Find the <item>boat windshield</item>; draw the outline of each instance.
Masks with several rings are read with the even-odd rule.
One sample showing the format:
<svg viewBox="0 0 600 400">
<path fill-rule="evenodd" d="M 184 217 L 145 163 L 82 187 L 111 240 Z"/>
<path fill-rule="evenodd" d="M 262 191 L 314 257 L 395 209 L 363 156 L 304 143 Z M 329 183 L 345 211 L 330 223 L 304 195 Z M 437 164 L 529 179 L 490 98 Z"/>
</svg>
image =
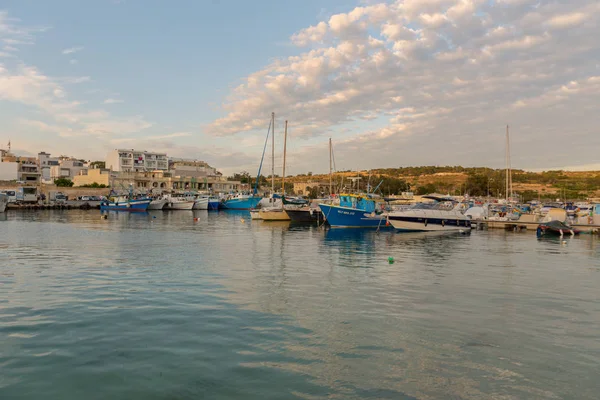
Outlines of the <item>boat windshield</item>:
<svg viewBox="0 0 600 400">
<path fill-rule="evenodd" d="M 431 203 L 417 203 L 411 206 L 410 209 L 425 210 L 452 210 L 454 206 L 452 202 L 435 202 Z"/>
</svg>

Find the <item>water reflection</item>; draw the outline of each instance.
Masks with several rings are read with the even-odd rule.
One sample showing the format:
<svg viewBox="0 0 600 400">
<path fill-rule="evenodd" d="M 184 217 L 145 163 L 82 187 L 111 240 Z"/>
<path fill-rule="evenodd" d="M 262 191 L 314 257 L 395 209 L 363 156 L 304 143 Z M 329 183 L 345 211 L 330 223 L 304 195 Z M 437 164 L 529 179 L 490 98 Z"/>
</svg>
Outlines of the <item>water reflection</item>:
<svg viewBox="0 0 600 400">
<path fill-rule="evenodd" d="M 143 399 L 162 392 L 168 397 L 231 397 L 232 393 L 249 398 L 484 398 L 502 395 L 509 398 L 594 398 L 596 385 L 593 377 L 600 358 L 596 340 L 600 322 L 597 300 L 600 274 L 588 266 L 597 265 L 598 241 L 594 238 L 577 238 L 566 245 L 536 240 L 534 235 L 489 231 L 463 235 L 401 234 L 363 230 L 335 230 L 251 220 L 244 210 L 210 213 L 200 210 L 111 215 L 102 221 L 98 212 L 14 214 L 0 226 L 4 262 L 0 271 L 0 298 L 10 299 L 0 304 L 0 364 L 8 366 L 0 391 L 9 386 L 12 394 L 25 392 L 26 387 L 50 393 L 49 398 L 64 398 L 73 381 L 84 382 L 108 399 L 115 389 L 134 390 Z M 118 370 L 120 379 L 102 387 L 96 385 Z"/>
</svg>

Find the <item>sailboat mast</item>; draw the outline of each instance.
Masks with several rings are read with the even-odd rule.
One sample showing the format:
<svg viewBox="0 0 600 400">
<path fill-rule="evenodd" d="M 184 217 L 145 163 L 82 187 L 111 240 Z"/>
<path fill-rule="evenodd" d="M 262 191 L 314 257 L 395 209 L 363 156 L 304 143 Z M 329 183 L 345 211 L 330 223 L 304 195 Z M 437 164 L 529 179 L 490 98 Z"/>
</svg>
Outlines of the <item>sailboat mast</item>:
<svg viewBox="0 0 600 400">
<path fill-rule="evenodd" d="M 275 170 L 274 165 L 275 161 L 275 114 L 276 113 L 272 112 L 272 174 L 272 178 L 271 197 L 275 192 L 274 190 L 275 186 Z"/>
<path fill-rule="evenodd" d="M 329 174 L 329 193 L 331 197 L 332 191 L 332 145 L 331 138 L 329 138 L 329 165 L 330 169 Z"/>
<path fill-rule="evenodd" d="M 508 126 L 507 124 L 506 133 L 506 138 L 505 159 L 506 176 L 505 181 L 505 194 L 506 200 L 508 203 L 509 195 L 509 143 L 509 135 Z"/>
<path fill-rule="evenodd" d="M 287 134 L 287 130 L 288 122 L 286 119 L 285 123 L 284 134 L 284 146 L 283 157 L 282 186 L 282 195 L 285 196 L 285 178 L 286 158 L 286 154 Z"/>
<path fill-rule="evenodd" d="M 507 130 L 508 150 L 508 158 L 509 178 L 509 189 L 510 197 L 512 200 L 513 195 L 512 174 L 511 152 L 510 147 L 510 141 L 509 128 L 507 125 Z"/>
</svg>

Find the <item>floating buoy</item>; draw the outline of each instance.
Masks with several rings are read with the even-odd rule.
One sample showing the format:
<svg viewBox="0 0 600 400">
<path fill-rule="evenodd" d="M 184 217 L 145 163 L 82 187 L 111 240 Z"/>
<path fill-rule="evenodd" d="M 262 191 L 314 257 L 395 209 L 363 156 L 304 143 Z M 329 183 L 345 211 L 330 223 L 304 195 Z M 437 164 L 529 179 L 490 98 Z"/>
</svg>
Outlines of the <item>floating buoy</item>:
<svg viewBox="0 0 600 400">
<path fill-rule="evenodd" d="M 194 217 L 194 221 L 196 222 L 200 220 L 199 219 L 198 217 Z"/>
<path fill-rule="evenodd" d="M 388 262 L 389 264 L 393 264 L 395 262 L 394 257 L 390 256 L 389 258 L 388 256 Z"/>
<path fill-rule="evenodd" d="M 101 219 L 107 219 L 108 216 L 106 215 L 101 215 Z"/>
<path fill-rule="evenodd" d="M 156 219 L 156 216 L 153 216 L 153 219 Z"/>
<path fill-rule="evenodd" d="M 243 223 L 245 223 L 245 219 L 244 218 L 240 218 L 240 222 Z"/>
</svg>

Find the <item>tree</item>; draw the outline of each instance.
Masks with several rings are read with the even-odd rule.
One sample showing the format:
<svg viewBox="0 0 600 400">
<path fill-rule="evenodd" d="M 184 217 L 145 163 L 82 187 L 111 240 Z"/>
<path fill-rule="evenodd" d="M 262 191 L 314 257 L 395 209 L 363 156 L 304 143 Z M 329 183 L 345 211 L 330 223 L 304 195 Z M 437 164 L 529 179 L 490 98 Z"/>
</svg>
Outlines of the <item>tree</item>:
<svg viewBox="0 0 600 400">
<path fill-rule="evenodd" d="M 434 193 L 438 190 L 435 184 L 430 183 L 423 186 L 420 186 L 416 188 L 415 194 L 418 195 L 424 195 Z"/>
<path fill-rule="evenodd" d="M 70 179 L 66 178 L 59 178 L 54 181 L 54 184 L 58 187 L 72 187 L 74 184 Z"/>
</svg>

